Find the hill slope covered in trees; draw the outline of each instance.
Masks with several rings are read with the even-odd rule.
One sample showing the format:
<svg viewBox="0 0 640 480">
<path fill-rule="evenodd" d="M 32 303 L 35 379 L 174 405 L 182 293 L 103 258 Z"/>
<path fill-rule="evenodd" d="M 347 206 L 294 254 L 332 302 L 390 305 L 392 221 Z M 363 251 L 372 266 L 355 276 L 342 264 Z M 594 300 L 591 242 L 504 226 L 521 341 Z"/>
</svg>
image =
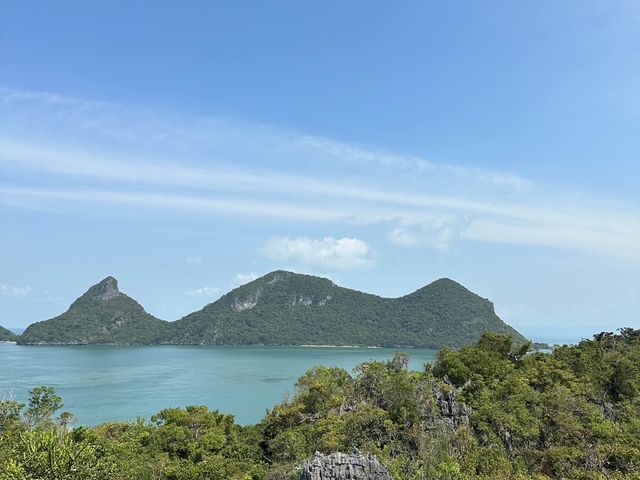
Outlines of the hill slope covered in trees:
<svg viewBox="0 0 640 480">
<path fill-rule="evenodd" d="M 162 342 L 167 336 L 169 329 L 169 322 L 158 319 L 146 312 L 139 303 L 119 291 L 117 280 L 112 277 L 108 277 L 92 287 L 74 302 L 67 311 L 57 317 L 30 325 L 18 339 L 18 343 L 23 344 L 150 344 Z"/>
<path fill-rule="evenodd" d="M 283 271 L 275 271 L 233 290 L 202 309 L 174 322 L 165 322 L 150 315 L 134 300 L 119 292 L 116 280 L 110 277 L 92 287 L 63 314 L 53 319 L 31 325 L 18 340 L 24 344 L 157 344 L 272 345 L 325 345 L 408 346 L 438 348 L 445 345 L 459 347 L 476 341 L 486 331 L 508 334 L 521 343 L 526 339 L 496 316 L 492 303 L 449 279 L 440 279 L 406 296 L 389 299 L 337 286 L 329 279 Z"/>
<path fill-rule="evenodd" d="M 1 326 L 0 327 L 0 341 L 16 341 L 17 337 L 18 336 L 11 331 Z"/>
<path fill-rule="evenodd" d="M 293 345 L 308 344 L 439 347 L 444 345 L 461 346 L 476 341 L 484 331 L 490 331 L 509 334 L 519 341 L 525 341 L 521 335 L 503 322 L 495 313 L 491 302 L 478 296 L 452 280 L 440 279 L 406 296 L 390 299 L 341 287 L 324 278 L 277 270 L 232 291 L 216 301 L 176 322 L 173 337 L 175 343 Z"/>
</svg>

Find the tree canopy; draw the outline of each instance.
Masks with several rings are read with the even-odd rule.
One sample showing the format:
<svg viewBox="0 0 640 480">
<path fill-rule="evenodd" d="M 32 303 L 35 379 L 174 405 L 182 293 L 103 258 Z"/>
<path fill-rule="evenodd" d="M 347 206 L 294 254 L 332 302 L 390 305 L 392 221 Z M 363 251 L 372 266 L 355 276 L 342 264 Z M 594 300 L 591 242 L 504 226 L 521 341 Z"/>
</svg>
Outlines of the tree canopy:
<svg viewBox="0 0 640 480">
<path fill-rule="evenodd" d="M 396 479 L 619 479 L 640 477 L 640 330 L 622 329 L 618 333 L 604 332 L 573 346 L 562 346 L 549 353 L 529 353 L 526 345 L 514 345 L 510 336 L 487 333 L 474 345 L 455 350 L 442 349 L 433 365 L 426 365 L 422 371 L 407 370 L 407 355 L 399 353 L 390 361 L 362 363 L 352 373 L 336 367 L 313 367 L 298 380 L 295 394 L 270 410 L 258 425 L 236 425 L 233 416 L 199 406 L 165 409 L 148 420 L 109 423 L 90 428 L 71 428 L 68 415 L 54 416 L 63 404 L 52 387 L 34 387 L 27 406 L 13 400 L 0 401 L 0 480 L 142 479 L 192 480 L 203 479 L 290 479 L 299 477 L 298 465 L 316 451 L 327 453 L 357 449 L 376 455 Z"/>
</svg>

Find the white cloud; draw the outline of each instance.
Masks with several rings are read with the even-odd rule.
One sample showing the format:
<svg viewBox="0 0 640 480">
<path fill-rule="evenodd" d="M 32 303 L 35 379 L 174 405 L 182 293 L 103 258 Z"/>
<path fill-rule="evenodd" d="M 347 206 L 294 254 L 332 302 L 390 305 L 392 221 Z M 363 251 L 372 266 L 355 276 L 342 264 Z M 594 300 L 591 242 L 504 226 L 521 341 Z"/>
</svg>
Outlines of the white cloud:
<svg viewBox="0 0 640 480">
<path fill-rule="evenodd" d="M 85 189 L 76 189 L 13 188 L 0 186 L 0 204 L 15 206 L 20 199 L 22 207 L 38 208 L 38 201 L 46 199 L 50 200 L 39 204 L 48 209 L 51 209 L 51 201 L 55 200 L 72 203 L 78 208 L 83 208 L 88 203 L 136 206 L 161 210 L 165 212 L 196 212 L 226 215 L 246 215 L 264 217 L 313 221 L 348 220 L 350 215 L 339 208 L 327 208 L 282 202 L 260 201 L 259 199 L 215 198 L 198 195 L 125 192 L 105 190 Z M 379 213 L 374 216 L 363 216 L 362 218 L 371 221 L 380 219 Z M 68 211 L 73 211 L 74 205 L 68 205 Z M 30 198 L 34 203 L 29 203 Z"/>
<path fill-rule="evenodd" d="M 407 229 L 408 228 L 399 227 L 392 230 L 389 236 L 392 242 L 398 245 L 405 246 L 416 246 L 420 244 L 420 239 L 412 232 Z"/>
<path fill-rule="evenodd" d="M 206 286 L 201 288 L 185 291 L 187 295 L 196 296 L 202 296 L 213 297 L 219 294 L 220 290 L 218 287 L 210 286 Z"/>
<path fill-rule="evenodd" d="M 524 245 L 544 246 L 576 250 L 604 255 L 612 255 L 624 258 L 640 260 L 640 231 L 629 235 L 614 234 L 614 231 L 596 227 L 578 229 L 558 224 L 544 226 L 525 224 L 513 222 L 499 222 L 489 219 L 474 219 L 463 234 L 463 238 L 476 241 L 482 241 L 496 243 L 513 243 Z"/>
<path fill-rule="evenodd" d="M 48 291 L 49 290 L 44 290 L 41 294 L 31 298 L 33 301 L 40 302 L 50 302 L 60 304 L 64 306 L 65 302 L 63 298 Z"/>
<path fill-rule="evenodd" d="M 234 279 L 234 284 L 237 285 L 242 285 L 250 282 L 259 278 L 258 274 L 254 272 L 251 272 L 247 273 L 237 273 Z"/>
<path fill-rule="evenodd" d="M 201 266 L 203 263 L 203 258 L 200 256 L 187 256 L 185 259 L 186 264 L 190 266 L 196 266 L 194 267 Z"/>
<path fill-rule="evenodd" d="M 29 208 L 52 212 L 79 212 L 100 205 L 152 209 L 168 216 L 186 212 L 205 213 L 211 216 L 245 216 L 317 222 L 347 223 L 359 226 L 381 225 L 393 243 L 400 246 L 420 246 L 447 252 L 455 240 L 544 246 L 640 261 L 640 216 L 637 207 L 608 204 L 596 197 L 575 198 L 558 191 L 546 191 L 515 174 L 463 166 L 440 164 L 422 158 L 261 126 L 216 119 L 191 118 L 44 93 L 24 92 L 0 88 L 0 115 L 5 118 L 0 145 L 0 171 L 13 174 L 12 187 L 0 185 L 0 204 L 14 208 Z M 286 172 L 273 170 L 272 165 L 286 165 Z M 48 182 L 34 182 L 35 176 L 45 177 Z"/>
<path fill-rule="evenodd" d="M 392 243 L 402 246 L 426 246 L 434 249 L 440 252 L 445 252 L 449 250 L 452 243 L 455 239 L 459 237 L 466 228 L 465 223 L 462 218 L 448 214 L 442 214 L 438 215 L 434 215 L 430 218 L 426 218 L 421 221 L 410 222 L 404 221 L 397 227 L 392 230 L 389 237 Z"/>
<path fill-rule="evenodd" d="M 30 286 L 20 287 L 4 284 L 0 284 L 0 296 L 6 296 L 11 297 L 20 298 L 24 297 L 30 294 L 32 290 Z"/>
<path fill-rule="evenodd" d="M 56 139 L 67 133 L 69 140 L 77 138 L 76 132 L 81 131 L 89 138 L 95 135 L 129 145 L 144 146 L 145 151 L 154 150 L 170 156 L 172 152 L 180 152 L 169 165 L 160 165 L 160 169 L 173 166 L 175 176 L 165 177 L 169 181 L 198 180 L 210 181 L 209 175 L 200 180 L 196 172 L 185 165 L 184 150 L 191 150 L 194 156 L 204 153 L 208 160 L 213 150 L 215 156 L 228 158 L 234 164 L 234 157 L 246 161 L 247 156 L 264 157 L 269 156 L 284 160 L 288 157 L 309 167 L 316 163 L 322 170 L 329 163 L 339 166 L 349 163 L 355 166 L 434 175 L 442 175 L 476 183 L 485 183 L 490 186 L 519 190 L 529 185 L 528 181 L 512 173 L 455 165 L 441 164 L 416 156 L 400 154 L 366 146 L 254 124 L 247 124 L 219 118 L 191 118 L 153 109 L 131 108 L 115 103 L 89 100 L 44 92 L 32 92 L 0 87 L 0 104 L 16 121 L 7 126 L 26 126 L 25 136 L 30 146 L 34 143 L 33 131 L 36 127 L 40 135 L 46 137 L 49 129 L 54 131 L 50 138 Z M 85 175 L 88 169 L 109 177 L 137 175 L 137 181 L 145 181 L 145 177 L 150 175 L 156 180 L 162 176 L 162 170 L 156 172 L 155 165 L 145 169 L 142 176 L 128 169 L 109 168 L 114 157 L 96 163 L 95 152 L 91 161 L 72 166 L 60 156 L 73 155 L 73 151 L 59 145 L 54 150 L 44 145 L 39 162 L 51 164 L 51 160 L 57 157 L 54 168 Z M 29 150 L 29 146 L 13 144 L 19 150 Z M 140 164 L 138 153 L 133 163 L 129 158 L 128 163 Z"/>
<path fill-rule="evenodd" d="M 306 237 L 273 237 L 263 249 L 264 256 L 273 260 L 297 262 L 303 265 L 330 270 L 349 270 L 373 266 L 373 261 L 371 249 L 365 241 L 355 238 L 344 238 L 336 239 L 332 237 L 326 237 L 322 239 L 313 239 Z"/>
</svg>

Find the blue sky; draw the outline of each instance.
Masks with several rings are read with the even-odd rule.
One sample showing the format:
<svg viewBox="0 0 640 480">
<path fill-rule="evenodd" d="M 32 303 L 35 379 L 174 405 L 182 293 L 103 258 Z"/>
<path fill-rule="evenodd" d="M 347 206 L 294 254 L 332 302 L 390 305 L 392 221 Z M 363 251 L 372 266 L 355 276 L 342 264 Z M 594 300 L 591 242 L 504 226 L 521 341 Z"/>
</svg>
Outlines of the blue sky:
<svg viewBox="0 0 640 480">
<path fill-rule="evenodd" d="M 123 289 L 160 318 L 174 320 L 257 275 L 280 268 L 328 276 L 341 285 L 387 296 L 402 295 L 447 275 L 495 302 L 499 315 L 526 334 L 540 338 L 573 338 L 640 323 L 640 1 L 455 2 L 157 2 L 153 8 L 130 2 L 44 2 L 37 7 L 5 0 L 0 25 L 0 324 L 16 328 L 58 314 L 86 288 L 108 274 L 117 276 Z"/>
</svg>

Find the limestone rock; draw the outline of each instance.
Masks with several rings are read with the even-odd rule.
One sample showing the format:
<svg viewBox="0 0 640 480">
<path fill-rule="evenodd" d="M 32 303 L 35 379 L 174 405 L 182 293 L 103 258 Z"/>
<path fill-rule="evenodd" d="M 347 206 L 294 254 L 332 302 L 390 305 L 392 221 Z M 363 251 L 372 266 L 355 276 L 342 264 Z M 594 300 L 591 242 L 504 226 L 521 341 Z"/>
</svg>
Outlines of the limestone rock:
<svg viewBox="0 0 640 480">
<path fill-rule="evenodd" d="M 245 298 L 235 298 L 231 306 L 232 310 L 236 312 L 241 312 L 246 310 L 250 310 L 256 307 L 258 301 L 261 296 L 263 292 L 263 288 L 259 288 Z"/>
<path fill-rule="evenodd" d="M 362 454 L 356 449 L 352 454 L 336 453 L 325 455 L 317 452 L 313 458 L 306 460 L 302 463 L 302 472 L 299 480 L 393 480 L 386 467 L 380 463 L 376 457 L 370 454 Z"/>
<path fill-rule="evenodd" d="M 112 276 L 108 276 L 100 282 L 89 289 L 89 291 L 84 295 L 98 300 L 109 300 L 118 296 L 122 295 L 118 287 L 118 283 L 116 279 Z"/>
<path fill-rule="evenodd" d="M 456 399 L 457 391 L 453 389 L 449 391 L 445 391 L 441 389 L 437 390 L 435 393 L 437 403 L 441 410 L 441 414 L 445 418 L 455 427 L 468 424 L 472 409 L 467 405 L 461 402 Z"/>
<path fill-rule="evenodd" d="M 435 432 L 450 432 L 461 426 L 469 424 L 470 417 L 472 413 L 472 409 L 457 398 L 460 390 L 453 385 L 445 377 L 445 386 L 433 379 L 423 386 L 423 399 L 421 413 L 422 420 L 421 425 L 424 429 Z"/>
</svg>

